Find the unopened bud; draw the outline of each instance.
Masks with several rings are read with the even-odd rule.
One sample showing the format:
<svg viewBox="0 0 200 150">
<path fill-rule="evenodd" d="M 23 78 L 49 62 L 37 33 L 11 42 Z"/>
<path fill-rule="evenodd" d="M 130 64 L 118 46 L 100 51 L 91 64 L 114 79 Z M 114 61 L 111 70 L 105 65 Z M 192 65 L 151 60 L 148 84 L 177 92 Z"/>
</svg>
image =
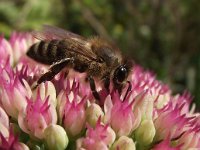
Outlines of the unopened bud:
<svg viewBox="0 0 200 150">
<path fill-rule="evenodd" d="M 90 105 L 86 110 L 86 118 L 87 122 L 91 125 L 89 126 L 95 127 L 97 121 L 100 116 L 102 116 L 103 118 L 104 114 L 102 110 L 99 105 L 98 105 L 94 103 Z"/>
<path fill-rule="evenodd" d="M 132 139 L 126 136 L 121 136 L 113 145 L 112 150 L 135 150 L 136 149 L 135 144 Z"/>
<path fill-rule="evenodd" d="M 29 147 L 23 143 L 19 143 L 21 142 L 17 143 L 13 146 L 13 149 L 15 150 L 29 150 Z"/>
<path fill-rule="evenodd" d="M 49 150 L 62 150 L 66 149 L 67 146 L 69 141 L 66 133 L 63 127 L 62 127 L 58 125 L 52 125 L 54 124 L 50 125 L 44 130 L 44 138 L 46 143 Z"/>
<path fill-rule="evenodd" d="M 140 126 L 137 128 L 135 133 L 137 142 L 144 146 L 148 145 L 152 142 L 155 135 L 155 128 L 152 120 L 146 120 L 142 121 Z"/>
</svg>

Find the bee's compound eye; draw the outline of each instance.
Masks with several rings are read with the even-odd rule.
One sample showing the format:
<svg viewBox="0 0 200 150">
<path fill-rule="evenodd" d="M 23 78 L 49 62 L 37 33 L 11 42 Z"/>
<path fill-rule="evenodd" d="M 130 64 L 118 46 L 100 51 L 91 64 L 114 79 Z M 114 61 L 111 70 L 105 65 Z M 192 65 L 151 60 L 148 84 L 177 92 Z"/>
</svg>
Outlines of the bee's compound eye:
<svg viewBox="0 0 200 150">
<path fill-rule="evenodd" d="M 127 77 L 127 70 L 124 66 L 120 66 L 120 67 L 116 69 L 115 76 L 115 77 L 117 80 L 117 82 L 121 82 L 120 83 L 124 81 Z"/>
</svg>

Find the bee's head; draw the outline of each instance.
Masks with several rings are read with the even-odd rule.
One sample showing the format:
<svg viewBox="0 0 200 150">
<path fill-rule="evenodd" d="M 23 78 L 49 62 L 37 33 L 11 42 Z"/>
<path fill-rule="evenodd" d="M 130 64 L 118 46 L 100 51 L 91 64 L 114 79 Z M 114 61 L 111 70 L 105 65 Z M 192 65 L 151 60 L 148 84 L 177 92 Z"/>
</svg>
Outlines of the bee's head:
<svg viewBox="0 0 200 150">
<path fill-rule="evenodd" d="M 114 88 L 118 90 L 121 94 L 121 91 L 123 87 L 127 80 L 129 74 L 133 65 L 133 62 L 129 60 L 126 60 L 125 62 L 117 67 L 114 72 L 113 79 Z"/>
</svg>

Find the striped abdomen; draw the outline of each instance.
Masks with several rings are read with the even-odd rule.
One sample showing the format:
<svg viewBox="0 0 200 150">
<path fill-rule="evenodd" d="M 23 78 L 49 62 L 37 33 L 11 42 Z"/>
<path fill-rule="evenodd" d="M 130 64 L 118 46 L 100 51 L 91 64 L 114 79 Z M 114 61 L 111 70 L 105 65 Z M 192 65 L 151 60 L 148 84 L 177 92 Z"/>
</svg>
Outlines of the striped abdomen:
<svg viewBox="0 0 200 150">
<path fill-rule="evenodd" d="M 37 43 L 32 45 L 29 49 L 27 53 L 28 56 L 33 59 L 41 63 L 51 65 L 52 63 L 57 61 L 61 59 L 66 57 L 66 48 L 62 46 L 64 41 L 58 40 L 52 40 L 50 41 L 41 41 Z"/>
</svg>

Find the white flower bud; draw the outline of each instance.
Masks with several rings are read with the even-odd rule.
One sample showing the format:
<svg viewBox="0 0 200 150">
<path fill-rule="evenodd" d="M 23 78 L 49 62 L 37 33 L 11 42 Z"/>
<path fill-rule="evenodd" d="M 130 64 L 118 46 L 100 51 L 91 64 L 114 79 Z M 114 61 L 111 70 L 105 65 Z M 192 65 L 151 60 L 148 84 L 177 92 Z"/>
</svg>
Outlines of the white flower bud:
<svg viewBox="0 0 200 150">
<path fill-rule="evenodd" d="M 112 149 L 113 150 L 135 150 L 136 149 L 135 144 L 132 139 L 126 136 L 122 136 L 113 144 Z"/>
<path fill-rule="evenodd" d="M 95 127 L 97 121 L 100 116 L 102 116 L 103 118 L 104 114 L 100 106 L 94 103 L 90 105 L 86 110 L 86 119 L 89 124 L 93 127 Z"/>
<path fill-rule="evenodd" d="M 14 149 L 19 150 L 29 150 L 29 147 L 23 143 L 19 143 L 21 142 L 14 144 L 13 148 L 14 146 Z"/>
<path fill-rule="evenodd" d="M 116 138 L 116 135 L 114 131 L 111 127 L 108 127 L 107 130 L 107 138 L 106 136 L 105 141 L 109 146 L 112 145 Z"/>
<path fill-rule="evenodd" d="M 44 130 L 44 138 L 46 143 L 49 150 L 62 150 L 66 149 L 66 148 L 68 144 L 69 140 L 65 131 L 64 128 L 58 125 L 52 125 L 54 124 L 50 125 Z"/>
<path fill-rule="evenodd" d="M 135 134 L 137 142 L 144 146 L 148 145 L 152 142 L 155 135 L 155 133 L 156 131 L 152 120 L 145 120 L 143 121 L 142 121 L 140 125 L 136 130 Z"/>
</svg>

